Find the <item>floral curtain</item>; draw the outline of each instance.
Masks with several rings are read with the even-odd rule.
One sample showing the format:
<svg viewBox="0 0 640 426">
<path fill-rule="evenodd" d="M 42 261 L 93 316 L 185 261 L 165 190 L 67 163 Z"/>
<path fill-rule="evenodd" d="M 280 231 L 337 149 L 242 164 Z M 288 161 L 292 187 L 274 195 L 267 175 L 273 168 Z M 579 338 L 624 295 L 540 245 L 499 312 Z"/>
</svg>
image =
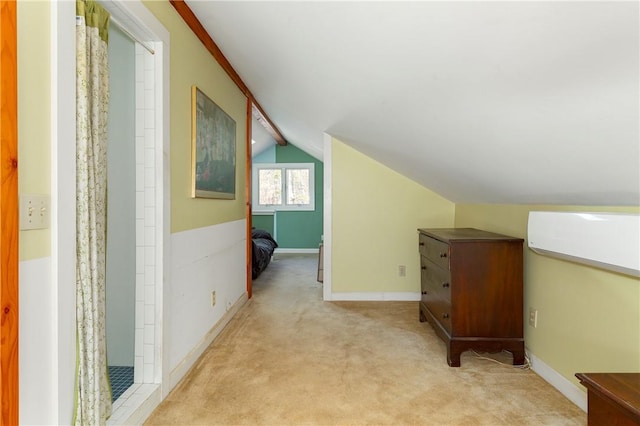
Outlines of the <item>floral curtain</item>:
<svg viewBox="0 0 640 426">
<path fill-rule="evenodd" d="M 105 308 L 106 238 L 107 142 L 108 80 L 108 58 L 107 53 L 109 13 L 93 0 L 77 0 L 76 5 L 76 166 L 76 233 L 77 255 L 76 280 L 77 354 L 76 391 L 76 405 L 74 419 L 75 425 L 104 425 L 111 412 L 111 392 L 108 375 L 106 355 L 106 317 Z"/>
</svg>

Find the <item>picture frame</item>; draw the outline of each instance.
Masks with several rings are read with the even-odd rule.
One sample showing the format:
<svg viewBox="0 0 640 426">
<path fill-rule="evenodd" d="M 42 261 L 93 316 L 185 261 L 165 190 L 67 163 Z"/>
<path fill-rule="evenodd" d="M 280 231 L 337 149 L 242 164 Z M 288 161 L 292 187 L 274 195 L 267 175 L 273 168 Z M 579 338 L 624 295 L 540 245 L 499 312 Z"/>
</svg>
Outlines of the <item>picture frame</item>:
<svg viewBox="0 0 640 426">
<path fill-rule="evenodd" d="M 234 120 L 198 88 L 195 84 L 192 88 L 192 189 L 191 197 L 196 198 L 235 199 L 236 179 L 236 124 Z"/>
</svg>

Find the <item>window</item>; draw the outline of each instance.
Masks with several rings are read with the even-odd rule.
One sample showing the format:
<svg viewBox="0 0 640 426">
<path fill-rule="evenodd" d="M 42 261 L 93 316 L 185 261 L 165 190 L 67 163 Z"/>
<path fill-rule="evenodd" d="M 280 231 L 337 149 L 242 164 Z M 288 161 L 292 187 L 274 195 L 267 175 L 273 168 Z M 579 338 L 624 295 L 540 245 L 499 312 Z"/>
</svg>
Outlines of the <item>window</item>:
<svg viewBox="0 0 640 426">
<path fill-rule="evenodd" d="M 315 207 L 314 180 L 314 163 L 281 163 L 273 164 L 261 163 L 253 165 L 252 190 L 253 207 L 254 211 L 293 210 L 313 211 Z"/>
</svg>

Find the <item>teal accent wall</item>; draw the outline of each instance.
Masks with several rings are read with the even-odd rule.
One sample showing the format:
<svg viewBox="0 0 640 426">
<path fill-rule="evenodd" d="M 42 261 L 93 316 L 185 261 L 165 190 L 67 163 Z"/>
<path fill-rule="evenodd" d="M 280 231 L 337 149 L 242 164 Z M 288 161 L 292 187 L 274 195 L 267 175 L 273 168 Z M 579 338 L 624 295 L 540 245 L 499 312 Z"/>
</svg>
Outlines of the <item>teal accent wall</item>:
<svg viewBox="0 0 640 426">
<path fill-rule="evenodd" d="M 312 212 L 296 212 L 282 211 L 277 213 L 276 217 L 277 225 L 277 241 L 280 248 L 318 248 L 323 231 L 322 224 L 322 214 L 316 211 Z M 318 209 L 317 203 L 315 208 Z"/>
<path fill-rule="evenodd" d="M 252 217 L 252 228 L 260 229 L 268 231 L 271 235 L 275 237 L 274 228 L 274 215 L 257 215 L 253 214 Z M 253 156 L 252 161 L 253 164 L 262 163 L 276 163 L 275 152 L 275 143 L 274 146 L 268 148 L 262 152 Z"/>
<path fill-rule="evenodd" d="M 276 215 L 276 226 L 279 246 L 283 248 L 318 248 L 323 232 L 323 163 L 300 149 L 291 144 L 284 146 L 276 145 L 276 163 L 315 163 L 315 173 L 314 179 L 315 187 L 315 211 L 279 211 Z"/>
<path fill-rule="evenodd" d="M 274 234 L 274 214 L 264 215 L 257 215 L 253 214 L 252 217 L 252 227 L 254 228 L 268 231 L 273 237 Z"/>
<path fill-rule="evenodd" d="M 323 231 L 323 163 L 290 143 L 285 146 L 278 145 L 266 151 L 253 158 L 253 163 L 314 163 L 315 173 L 314 177 L 315 189 L 315 211 L 278 211 L 275 215 L 275 227 L 277 232 L 276 239 L 280 248 L 290 249 L 299 248 L 312 248 L 317 249 L 322 239 Z M 252 215 L 252 225 L 257 228 L 268 230 L 266 221 L 271 220 L 271 216 L 257 215 Z M 273 223 L 270 227 L 273 231 Z"/>
</svg>

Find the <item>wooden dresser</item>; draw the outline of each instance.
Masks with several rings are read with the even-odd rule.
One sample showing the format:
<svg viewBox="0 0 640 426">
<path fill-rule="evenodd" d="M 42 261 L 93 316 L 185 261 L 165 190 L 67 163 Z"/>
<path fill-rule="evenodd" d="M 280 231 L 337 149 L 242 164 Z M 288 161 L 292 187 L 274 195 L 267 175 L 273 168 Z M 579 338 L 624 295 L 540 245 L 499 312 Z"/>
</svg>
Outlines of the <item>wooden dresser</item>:
<svg viewBox="0 0 640 426">
<path fill-rule="evenodd" d="M 452 228 L 448 229 L 419 229 L 419 250 L 421 257 L 421 300 L 419 304 L 420 322 L 428 321 L 446 344 L 448 365 L 454 367 L 460 366 L 460 354 L 468 349 L 483 352 L 498 352 L 505 350 L 513 353 L 513 365 L 524 365 L 523 306 L 523 239 L 506 236 L 470 228 Z"/>
</svg>

